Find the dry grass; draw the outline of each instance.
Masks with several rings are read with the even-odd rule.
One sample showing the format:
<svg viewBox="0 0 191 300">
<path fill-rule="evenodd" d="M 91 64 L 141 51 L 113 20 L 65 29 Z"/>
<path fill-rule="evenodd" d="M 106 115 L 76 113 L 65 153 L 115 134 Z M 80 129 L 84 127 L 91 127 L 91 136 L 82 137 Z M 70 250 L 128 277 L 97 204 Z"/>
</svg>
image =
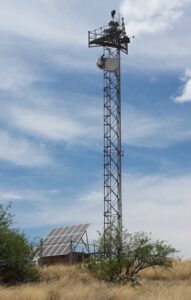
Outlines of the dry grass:
<svg viewBox="0 0 191 300">
<path fill-rule="evenodd" d="M 178 281 L 187 280 L 191 280 L 191 261 L 185 261 L 181 262 L 175 262 L 172 269 L 167 269 L 169 270 L 164 269 L 156 268 L 155 269 L 151 268 L 144 271 L 141 274 L 144 279 L 153 280 L 159 280 L 172 281 L 176 280 Z"/>
<path fill-rule="evenodd" d="M 156 269 L 157 270 L 149 269 L 141 273 L 142 281 L 142 286 L 135 288 L 128 286 L 116 286 L 98 281 L 74 266 L 53 266 L 41 269 L 42 281 L 37 284 L 27 284 L 15 287 L 0 287 L 0 300 L 128 300 L 191 300 L 191 261 L 175 263 L 173 269 L 168 271 Z"/>
</svg>

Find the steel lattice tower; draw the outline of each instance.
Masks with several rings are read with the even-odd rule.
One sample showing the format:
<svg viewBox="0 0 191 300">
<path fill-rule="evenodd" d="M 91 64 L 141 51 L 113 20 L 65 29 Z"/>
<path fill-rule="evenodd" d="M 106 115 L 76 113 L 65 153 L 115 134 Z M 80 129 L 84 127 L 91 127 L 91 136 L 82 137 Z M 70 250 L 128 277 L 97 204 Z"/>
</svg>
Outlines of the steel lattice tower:
<svg viewBox="0 0 191 300">
<path fill-rule="evenodd" d="M 121 175 L 121 159 L 122 155 L 121 144 L 121 87 L 120 61 L 121 51 L 128 54 L 128 44 L 130 40 L 125 31 L 125 27 L 123 18 L 118 20 L 115 19 L 115 11 L 111 11 L 112 19 L 107 26 L 88 32 L 89 40 L 89 47 L 103 47 L 103 55 L 98 59 L 97 66 L 104 71 L 104 87 L 103 91 L 104 101 L 104 231 L 113 227 L 118 228 L 120 235 L 122 232 L 122 210 Z"/>
</svg>

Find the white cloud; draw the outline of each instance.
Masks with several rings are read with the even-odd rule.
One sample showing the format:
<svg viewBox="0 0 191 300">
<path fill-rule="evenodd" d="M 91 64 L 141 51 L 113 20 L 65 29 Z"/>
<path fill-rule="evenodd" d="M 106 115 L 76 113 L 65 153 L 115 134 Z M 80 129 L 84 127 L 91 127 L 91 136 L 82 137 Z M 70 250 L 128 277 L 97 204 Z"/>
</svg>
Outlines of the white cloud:
<svg viewBox="0 0 191 300">
<path fill-rule="evenodd" d="M 123 111 L 122 121 L 123 133 L 123 139 L 126 144 L 137 146 L 143 146 L 150 147 L 154 146 L 158 147 L 162 146 L 168 142 L 165 136 L 166 127 L 171 127 L 172 122 L 162 117 L 163 120 L 159 119 L 154 116 L 150 116 L 130 106 L 124 106 Z M 160 136 L 163 136 L 161 139 Z M 157 136 L 157 138 L 154 137 Z"/>
<path fill-rule="evenodd" d="M 59 115 L 59 113 L 55 114 L 31 109 L 23 108 L 15 108 L 12 112 L 13 122 L 17 127 L 27 132 L 52 140 L 60 140 L 69 141 L 74 140 L 81 136 L 88 134 L 88 128 L 85 128 L 81 123 L 76 121 L 76 120 L 69 117 Z"/>
<path fill-rule="evenodd" d="M 189 79 L 185 85 L 183 89 L 182 95 L 178 96 L 175 98 L 175 102 L 182 103 L 187 102 L 191 102 L 191 79 Z"/>
<path fill-rule="evenodd" d="M 4 32 L 8 33 L 15 34 L 22 37 L 33 39 L 37 41 L 45 42 L 53 44 L 62 45 L 67 41 L 67 44 L 73 42 L 81 44 L 81 33 L 83 30 L 83 24 L 81 24 L 80 29 L 78 26 L 78 35 L 74 31 L 73 18 L 70 18 L 68 14 L 69 3 L 66 2 L 64 8 L 61 4 L 61 1 L 57 1 L 53 2 L 40 0 L 38 1 L 27 2 L 22 0 L 18 0 L 12 1 L 12 0 L 8 2 L 0 1 L 0 32 L 4 33 Z M 74 33 L 75 35 L 75 40 L 73 37 Z"/>
<path fill-rule="evenodd" d="M 28 66 L 19 58 L 14 57 L 14 55 L 11 57 L 8 55 L 3 54 L 5 55 L 1 55 L 0 60 L 0 89 L 3 91 L 12 91 L 19 90 L 25 88 L 29 86 L 33 83 L 38 80 L 42 80 L 43 78 L 37 74 L 36 75 L 33 69 L 32 71 L 32 66 L 29 64 Z"/>
<path fill-rule="evenodd" d="M 185 83 L 184 87 L 182 88 L 182 92 L 180 96 L 175 97 L 175 102 L 180 103 L 191 102 L 191 69 L 187 69 L 185 72 L 185 74 L 183 78 L 182 79 Z"/>
<path fill-rule="evenodd" d="M 7 124 L 7 116 L 9 116 L 9 121 L 8 125 L 20 131 L 20 133 L 25 134 L 47 140 L 58 141 L 63 141 L 72 144 L 90 146 L 93 141 L 95 147 L 95 143 L 101 135 L 101 106 L 97 105 L 99 98 L 95 97 L 89 97 L 86 95 L 76 95 L 72 93 L 68 95 L 64 95 L 62 99 L 58 95 L 56 100 L 50 97 L 35 95 L 28 99 L 20 100 L 20 102 L 11 101 L 2 105 L 1 119 Z"/>
<path fill-rule="evenodd" d="M 143 0 L 145 1 L 139 0 L 124 0 L 121 6 L 121 10 L 122 14 L 127 18 L 128 24 L 128 29 L 131 33 L 138 34 L 143 33 L 141 32 L 148 33 L 154 33 L 165 30 L 171 28 L 172 25 L 179 20 L 182 15 L 183 15 L 184 9 L 187 5 L 191 3 L 191 0 L 167 0 L 169 1 L 163 0 Z"/>
<path fill-rule="evenodd" d="M 34 189 L 28 188 L 25 185 L 24 187 L 22 181 L 19 186 L 11 186 L 8 181 L 8 183 L 4 187 L 3 184 L 0 188 L 0 201 L 4 203 L 5 205 L 7 202 L 11 202 L 14 205 L 18 203 L 23 203 L 23 207 L 25 210 L 26 206 L 26 202 L 30 202 L 31 201 L 34 205 L 36 201 L 37 202 L 41 201 L 43 203 L 47 200 L 49 196 L 56 195 L 56 193 L 53 193 L 52 190 L 44 191 L 38 189 Z"/>
<path fill-rule="evenodd" d="M 122 112 L 122 141 L 127 145 L 149 148 L 164 148 L 177 143 L 187 140 L 191 140 L 191 130 L 189 125 L 191 121 L 177 116 L 163 115 L 157 116 L 148 114 L 133 107 L 128 105 L 126 107 L 124 104 Z"/>
<path fill-rule="evenodd" d="M 18 193 L 14 191 L 6 191 L 0 190 L 0 201 L 2 202 L 7 201 L 5 202 L 9 201 L 13 201 L 22 199 L 22 196 Z"/>
<path fill-rule="evenodd" d="M 43 62 L 54 68 L 59 68 L 63 70 L 93 70 L 97 56 L 101 53 L 101 49 L 93 50 L 88 49 L 87 44 L 87 31 L 108 23 L 111 9 L 119 6 L 118 0 L 108 1 L 97 1 L 95 2 L 84 0 L 82 5 L 81 1 L 68 1 L 57 0 L 55 1 L 35 0 L 31 2 L 23 0 L 5 1 L 0 0 L 0 32 L 2 44 L 5 43 L 5 35 L 7 40 L 13 41 L 14 45 L 7 45 L 6 53 L 14 58 L 16 51 L 21 57 L 25 57 L 29 51 L 32 55 L 28 60 L 30 65 L 28 69 L 23 72 L 18 70 L 18 77 L 15 71 L 6 79 L 5 83 L 10 84 L 13 79 L 18 78 L 23 79 L 23 83 L 32 80 L 34 75 L 39 77 L 38 71 L 34 74 L 30 70 L 35 63 Z M 152 1 L 131 0 L 122 2 L 121 11 L 128 18 L 127 29 L 128 35 L 136 35 L 137 39 L 130 45 L 130 58 L 127 63 L 135 68 L 160 69 L 171 69 L 184 67 L 190 60 L 190 52 L 191 42 L 190 35 L 187 30 L 190 18 L 187 8 L 191 0 L 182 0 L 178 1 L 174 0 L 164 1 L 156 0 Z M 146 36 L 142 33 L 154 32 L 155 35 Z M 24 53 L 20 53 L 21 47 Z M 163 29 L 167 30 L 166 35 Z M 187 20 L 185 16 L 187 12 Z M 184 15 L 184 19 L 180 17 Z M 26 76 L 22 75 L 26 72 Z"/>
<path fill-rule="evenodd" d="M 59 192 L 58 195 L 52 195 L 51 191 L 31 191 L 31 195 L 29 191 L 24 191 L 20 193 L 25 195 L 25 197 L 23 200 L 31 201 L 34 205 L 33 210 L 28 211 L 28 210 L 23 211 L 19 210 L 16 214 L 16 220 L 18 223 L 19 227 L 27 229 L 30 228 L 36 228 L 48 226 L 49 227 L 54 227 L 67 225 L 72 224 L 76 224 L 87 223 L 92 224 L 88 231 L 90 235 L 90 239 L 93 240 L 97 237 L 97 230 L 101 230 L 102 226 L 102 192 L 94 188 L 93 190 L 86 192 L 78 197 L 72 197 L 68 198 L 64 195 L 64 191 L 62 191 L 63 195 L 62 198 Z M 12 201 L 14 207 L 15 201 Z M 31 218 L 33 221 L 31 224 Z"/>
<path fill-rule="evenodd" d="M 16 36 L 7 34 L 1 35 L 0 62 L 0 90 L 4 92 L 11 92 L 13 93 L 12 97 L 21 91 L 27 88 L 27 95 L 29 95 L 31 90 L 31 86 L 38 82 L 44 83 L 44 81 L 50 81 L 52 76 L 47 76 L 47 72 L 42 65 L 46 55 L 43 55 L 43 51 L 38 44 L 36 44 L 30 40 L 23 39 Z M 26 89 L 25 94 L 26 96 Z"/>
<path fill-rule="evenodd" d="M 158 70 L 162 71 L 167 70 L 179 70 L 181 71 L 187 67 L 191 59 L 190 47 L 191 49 L 191 41 L 189 28 L 190 18 L 190 11 L 189 7 L 191 3 L 191 0 L 168 0 L 170 1 L 162 0 L 144 0 L 146 1 L 138 0 L 123 0 L 120 11 L 125 17 L 127 34 L 130 36 L 135 35 L 135 38 L 129 46 L 129 57 L 126 64 L 130 67 L 135 69 L 150 70 Z"/>
<path fill-rule="evenodd" d="M 90 97 L 87 95 L 70 93 L 65 95 L 61 98 L 53 99 L 47 96 L 32 95 L 27 101 L 11 102 L 2 104 L 1 118 L 7 125 L 17 129 L 20 133 L 37 138 L 41 138 L 42 140 L 61 141 L 71 144 L 79 145 L 96 149 L 100 149 L 102 141 L 102 105 L 99 97 Z M 148 148 L 164 148 L 179 142 L 191 139 L 190 120 L 176 116 L 164 115 L 157 116 L 149 114 L 129 105 L 123 105 L 122 114 L 122 140 L 123 144 Z"/>
<path fill-rule="evenodd" d="M 51 161 L 49 157 L 45 151 L 39 146 L 41 145 L 36 145 L 23 138 L 18 138 L 11 135 L 8 132 L 0 130 L 0 141 L 1 139 L 0 148 L 0 160 L 4 160 L 20 166 L 25 166 L 30 167 L 41 166 L 46 165 L 51 163 Z"/>
<path fill-rule="evenodd" d="M 96 28 L 107 23 L 106 16 L 109 20 L 111 9 L 120 5 L 119 1 L 96 1 L 98 2 L 84 0 L 82 5 L 80 0 L 70 1 L 54 0 L 56 1 L 34 0 L 30 3 L 23 0 L 10 0 L 7 2 L 0 0 L 0 31 L 19 35 L 24 37 L 33 39 L 37 41 L 46 42 L 56 45 L 86 45 L 87 41 L 86 31 L 93 29 L 88 26 L 94 26 Z M 168 28 L 176 22 L 182 15 L 186 7 L 190 4 L 190 0 L 151 0 L 153 1 L 145 0 L 144 2 L 140 0 L 125 0 L 121 1 L 121 11 L 128 19 L 129 23 L 129 27 L 133 27 L 134 32 L 154 32 Z"/>
<path fill-rule="evenodd" d="M 44 66 L 38 65 L 44 63 L 50 67 L 65 69 L 72 68 L 91 68 L 87 58 L 89 51 L 87 48 L 87 36 L 88 26 L 86 18 L 81 17 L 80 10 L 82 14 L 81 3 L 78 3 L 78 8 L 73 6 L 71 1 L 64 1 L 59 0 L 53 1 L 35 0 L 31 2 L 27 2 L 24 0 L 7 1 L 7 2 L 0 0 L 0 35 L 1 39 L 0 60 L 0 88 L 3 89 L 21 88 L 30 84 L 37 80 L 45 78 L 49 79 L 47 74 L 42 75 Z M 86 54 L 83 59 L 81 58 L 84 52 L 86 48 Z"/>
<path fill-rule="evenodd" d="M 133 174 L 124 176 L 124 191 L 123 195 L 124 209 L 124 223 L 126 224 L 130 231 L 137 231 L 142 230 L 153 233 L 157 237 L 168 240 L 171 243 L 187 257 L 191 257 L 190 253 L 191 241 L 188 229 L 191 225 L 189 212 L 191 208 L 190 199 L 190 186 L 191 174 L 177 176 L 170 174 L 147 175 L 137 174 Z"/>
</svg>

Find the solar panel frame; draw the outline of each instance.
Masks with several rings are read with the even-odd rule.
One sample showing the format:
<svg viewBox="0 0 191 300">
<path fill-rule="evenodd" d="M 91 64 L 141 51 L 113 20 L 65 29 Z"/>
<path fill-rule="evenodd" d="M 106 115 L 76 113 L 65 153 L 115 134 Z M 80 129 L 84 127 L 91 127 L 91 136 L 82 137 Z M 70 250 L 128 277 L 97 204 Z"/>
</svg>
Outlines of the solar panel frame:
<svg viewBox="0 0 191 300">
<path fill-rule="evenodd" d="M 78 243 L 85 233 L 89 225 L 90 224 L 79 224 L 77 225 L 68 226 L 64 227 L 60 227 L 52 229 L 45 237 L 42 241 L 42 250 L 38 252 L 39 257 L 41 252 L 42 257 L 65 255 L 69 254 L 71 250 L 71 242 Z"/>
</svg>

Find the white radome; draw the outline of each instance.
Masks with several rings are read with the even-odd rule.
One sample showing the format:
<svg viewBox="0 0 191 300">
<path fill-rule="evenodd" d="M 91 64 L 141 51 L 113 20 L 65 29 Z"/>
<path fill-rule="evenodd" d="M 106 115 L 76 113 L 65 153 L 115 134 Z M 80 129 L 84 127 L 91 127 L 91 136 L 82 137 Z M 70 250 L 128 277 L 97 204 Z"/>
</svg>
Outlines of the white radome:
<svg viewBox="0 0 191 300">
<path fill-rule="evenodd" d="M 115 72 L 117 71 L 119 66 L 118 65 L 118 61 L 115 59 L 111 58 L 99 57 L 97 63 L 97 67 L 102 70 L 104 70 L 110 72 Z"/>
</svg>

